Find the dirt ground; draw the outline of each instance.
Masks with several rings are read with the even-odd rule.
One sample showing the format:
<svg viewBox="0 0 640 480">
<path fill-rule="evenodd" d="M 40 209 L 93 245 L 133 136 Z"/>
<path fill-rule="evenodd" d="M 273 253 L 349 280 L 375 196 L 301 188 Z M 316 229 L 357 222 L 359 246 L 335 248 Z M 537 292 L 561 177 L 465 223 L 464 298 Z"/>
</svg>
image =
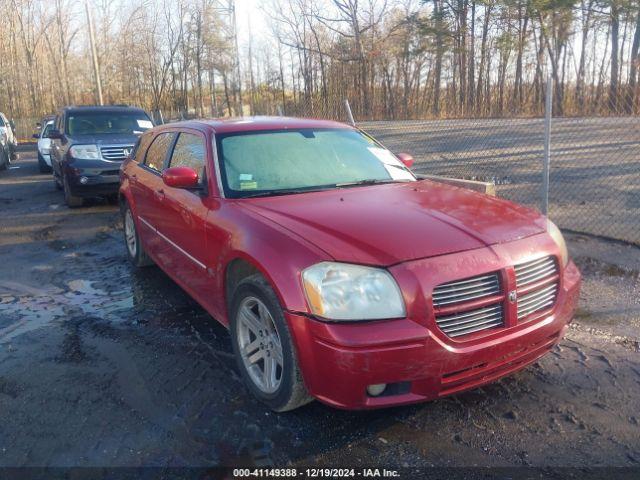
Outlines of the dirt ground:
<svg viewBox="0 0 640 480">
<path fill-rule="evenodd" d="M 248 395 L 235 371 L 227 333 L 162 272 L 154 268 L 135 273 L 126 261 L 117 207 L 99 202 L 74 211 L 66 208 L 49 175 L 39 174 L 33 155 L 26 154 L 11 170 L 0 173 L 0 466 L 127 466 L 292 465 L 361 466 L 640 466 L 640 378 L 638 280 L 640 249 L 580 235 L 568 235 L 573 255 L 585 273 L 585 286 L 579 315 L 562 344 L 534 366 L 490 386 L 464 394 L 416 406 L 368 412 L 337 411 L 316 402 L 291 413 L 273 414 Z"/>
</svg>

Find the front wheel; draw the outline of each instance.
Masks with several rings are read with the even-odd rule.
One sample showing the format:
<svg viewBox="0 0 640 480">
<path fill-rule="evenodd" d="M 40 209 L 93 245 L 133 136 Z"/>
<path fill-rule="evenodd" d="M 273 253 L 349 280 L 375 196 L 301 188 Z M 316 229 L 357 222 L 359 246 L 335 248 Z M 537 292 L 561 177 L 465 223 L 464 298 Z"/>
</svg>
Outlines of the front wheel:
<svg viewBox="0 0 640 480">
<path fill-rule="evenodd" d="M 51 168 L 45 161 L 43 157 L 39 152 L 38 154 L 38 160 L 39 172 L 42 173 L 49 173 L 51 172 Z"/>
<path fill-rule="evenodd" d="M 63 186 L 65 202 L 68 207 L 72 208 L 81 207 L 84 203 L 84 199 L 81 197 L 73 195 L 71 192 L 70 186 L 66 175 L 63 175 Z"/>
<path fill-rule="evenodd" d="M 230 329 L 233 348 L 239 369 L 250 391 L 259 399 L 275 411 L 282 412 L 295 409 L 313 400 L 305 388 L 297 360 L 297 356 L 289 330 L 276 294 L 262 275 L 257 274 L 249 277 L 240 282 L 233 296 L 231 308 Z"/>
</svg>

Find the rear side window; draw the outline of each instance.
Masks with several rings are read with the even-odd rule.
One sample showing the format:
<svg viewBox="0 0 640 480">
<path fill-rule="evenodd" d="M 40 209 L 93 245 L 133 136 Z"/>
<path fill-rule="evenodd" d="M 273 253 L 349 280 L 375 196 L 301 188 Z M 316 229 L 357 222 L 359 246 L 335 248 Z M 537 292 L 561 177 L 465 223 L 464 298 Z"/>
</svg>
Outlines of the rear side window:
<svg viewBox="0 0 640 480">
<path fill-rule="evenodd" d="M 162 133 L 153 140 L 146 154 L 145 165 L 150 168 L 159 172 L 161 172 L 163 168 L 167 153 L 173 141 L 174 137 L 174 133 Z"/>
<path fill-rule="evenodd" d="M 180 133 L 173 152 L 169 166 L 174 167 L 183 166 L 193 168 L 198 174 L 199 180 L 202 181 L 206 156 L 204 139 L 198 135 L 186 133 Z"/>
</svg>

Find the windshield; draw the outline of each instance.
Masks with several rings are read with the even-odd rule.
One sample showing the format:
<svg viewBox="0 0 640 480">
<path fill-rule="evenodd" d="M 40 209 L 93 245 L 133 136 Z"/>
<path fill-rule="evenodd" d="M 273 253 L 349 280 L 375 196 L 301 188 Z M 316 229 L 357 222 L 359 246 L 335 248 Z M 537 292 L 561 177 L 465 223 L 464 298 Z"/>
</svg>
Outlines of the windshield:
<svg viewBox="0 0 640 480">
<path fill-rule="evenodd" d="M 154 126 L 149 118 L 142 112 L 76 112 L 68 115 L 66 129 L 69 135 L 87 135 L 110 134 L 140 134 Z"/>
<path fill-rule="evenodd" d="M 390 152 L 362 133 L 354 130 L 340 129 L 303 129 L 296 130 L 238 133 L 217 136 L 218 157 L 226 196 L 236 198 L 264 195 L 290 193 L 351 186 L 372 183 L 382 183 L 400 181 L 415 181 L 413 174 Z"/>
</svg>

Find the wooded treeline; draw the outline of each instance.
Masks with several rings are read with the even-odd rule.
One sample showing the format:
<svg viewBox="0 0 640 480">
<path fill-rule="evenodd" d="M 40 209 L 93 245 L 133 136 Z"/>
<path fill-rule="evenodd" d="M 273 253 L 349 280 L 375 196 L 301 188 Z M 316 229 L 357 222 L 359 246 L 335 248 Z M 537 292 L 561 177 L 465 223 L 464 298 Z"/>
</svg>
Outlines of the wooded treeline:
<svg viewBox="0 0 640 480">
<path fill-rule="evenodd" d="M 449 117 L 521 116 L 541 115 L 547 74 L 554 78 L 554 110 L 557 115 L 639 114 L 640 110 L 640 0 L 258 0 L 260 8 L 253 12 L 267 19 L 267 34 L 242 36 L 237 51 L 231 0 L 90 0 L 105 103 L 136 104 L 164 117 L 278 113 L 344 117 L 343 100 L 347 97 L 357 119 L 385 119 Z M 0 33 L 0 109 L 13 118 L 37 117 L 66 104 L 95 103 L 96 96 L 84 2 L 77 0 L 0 0 L 4 21 Z"/>
</svg>

